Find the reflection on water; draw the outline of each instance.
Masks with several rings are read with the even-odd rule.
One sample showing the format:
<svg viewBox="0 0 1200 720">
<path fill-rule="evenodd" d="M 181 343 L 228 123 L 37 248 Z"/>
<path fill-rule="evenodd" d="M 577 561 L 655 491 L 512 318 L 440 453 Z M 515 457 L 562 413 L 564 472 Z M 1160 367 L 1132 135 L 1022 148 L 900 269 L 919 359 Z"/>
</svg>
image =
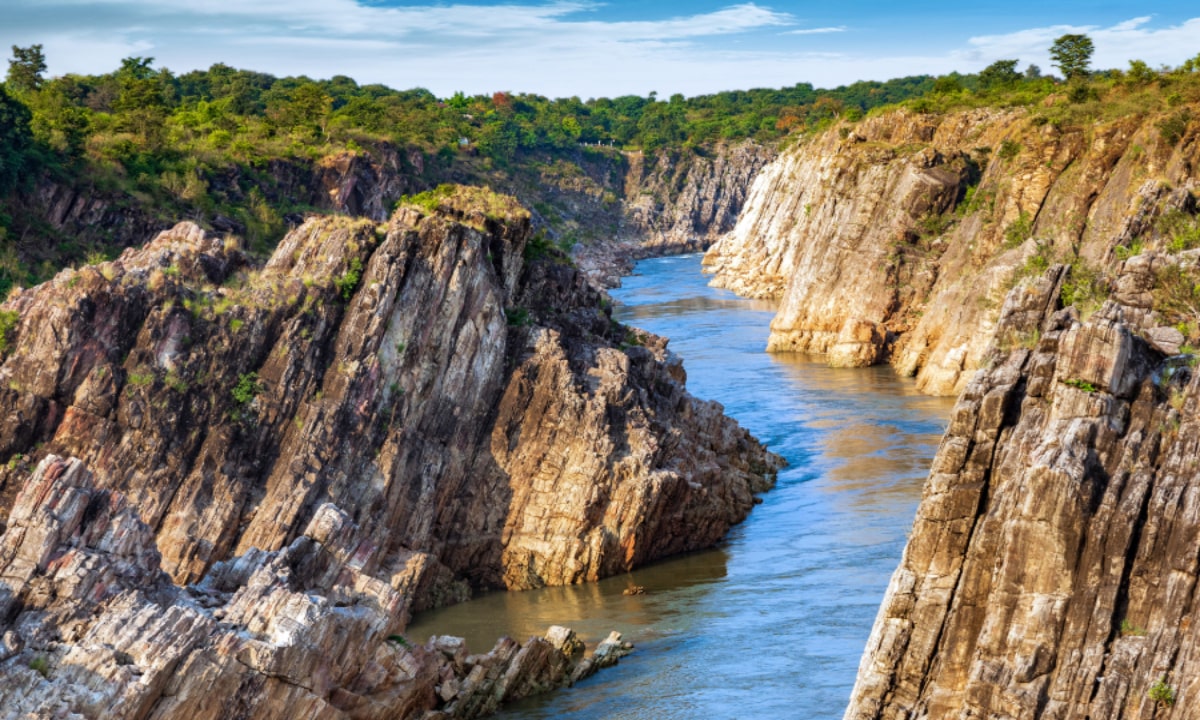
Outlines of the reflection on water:
<svg viewBox="0 0 1200 720">
<path fill-rule="evenodd" d="M 593 585 L 488 595 L 465 604 L 420 616 L 406 634 L 421 642 L 433 633 L 465 634 L 473 651 L 487 650 L 505 632 L 521 640 L 554 624 L 570 625 L 593 643 L 614 628 L 636 642 L 638 651 L 618 665 L 568 691 L 522 703 L 501 713 L 500 718 L 839 718 L 844 708 L 872 622 L 911 523 L 923 480 L 953 402 L 924 396 L 888 368 L 830 369 L 812 357 L 764 354 L 773 303 L 743 299 L 707 286 L 696 255 L 643 261 L 615 294 L 618 319 L 671 338 L 670 348 L 684 357 L 689 389 L 697 396 L 719 400 L 730 414 L 790 462 L 775 488 L 721 548 L 668 561 Z M 633 584 L 645 586 L 646 595 L 624 596 L 622 590 Z"/>
</svg>

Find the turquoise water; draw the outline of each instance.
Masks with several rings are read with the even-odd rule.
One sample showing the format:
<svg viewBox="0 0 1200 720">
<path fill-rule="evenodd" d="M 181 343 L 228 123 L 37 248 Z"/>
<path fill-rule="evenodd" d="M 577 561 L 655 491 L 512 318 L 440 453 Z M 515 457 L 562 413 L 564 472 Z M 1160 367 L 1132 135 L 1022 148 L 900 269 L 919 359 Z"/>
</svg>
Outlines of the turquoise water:
<svg viewBox="0 0 1200 720">
<path fill-rule="evenodd" d="M 471 602 L 420 616 L 406 634 L 419 642 L 434 634 L 464 635 L 473 651 L 488 650 L 500 634 L 523 639 L 557 623 L 573 627 L 587 640 L 596 641 L 615 628 L 636 644 L 638 650 L 620 664 L 569 690 L 514 705 L 496 717 L 508 719 L 841 718 L 874 617 L 912 521 L 924 478 L 954 402 L 917 394 L 911 381 L 896 376 L 889 368 L 831 369 L 808 357 L 763 353 L 774 305 L 708 287 L 698 254 L 645 260 L 614 294 L 618 320 L 670 338 L 670 348 L 683 357 L 692 394 L 720 401 L 728 413 L 789 462 L 775 488 L 720 548 L 661 563 L 592 585 L 486 595 Z M 645 595 L 624 596 L 628 585 L 645 586 Z"/>
</svg>

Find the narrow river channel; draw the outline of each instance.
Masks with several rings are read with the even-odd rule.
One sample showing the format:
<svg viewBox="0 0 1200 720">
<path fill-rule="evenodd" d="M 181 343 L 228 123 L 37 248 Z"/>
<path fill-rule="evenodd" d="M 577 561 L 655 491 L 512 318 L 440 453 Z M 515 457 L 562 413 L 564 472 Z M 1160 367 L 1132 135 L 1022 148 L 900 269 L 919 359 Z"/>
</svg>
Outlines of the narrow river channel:
<svg viewBox="0 0 1200 720">
<path fill-rule="evenodd" d="M 487 651 L 503 633 L 522 640 L 555 624 L 571 626 L 591 643 L 617 629 L 638 647 L 622 664 L 568 690 L 512 706 L 497 716 L 508 720 L 541 718 L 628 719 L 840 718 L 855 678 L 858 662 L 889 578 L 899 559 L 926 473 L 952 406 L 952 400 L 918 395 L 911 380 L 899 378 L 888 368 L 829 369 L 813 358 L 763 353 L 774 305 L 708 287 L 698 254 L 645 260 L 614 294 L 618 320 L 670 338 L 670 348 L 684 358 L 689 390 L 698 397 L 720 401 L 728 413 L 790 463 L 763 502 L 720 548 L 668 561 L 592 585 L 487 595 L 465 604 L 420 615 L 406 634 L 421 643 L 433 634 L 465 635 L 472 651 Z M 646 587 L 645 595 L 623 595 L 630 584 Z"/>
</svg>

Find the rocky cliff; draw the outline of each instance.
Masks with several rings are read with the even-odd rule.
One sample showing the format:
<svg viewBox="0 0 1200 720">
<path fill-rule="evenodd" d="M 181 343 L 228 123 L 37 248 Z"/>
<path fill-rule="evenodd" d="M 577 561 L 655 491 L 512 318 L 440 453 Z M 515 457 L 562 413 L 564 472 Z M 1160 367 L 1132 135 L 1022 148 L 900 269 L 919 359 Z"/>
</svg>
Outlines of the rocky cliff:
<svg viewBox="0 0 1200 720">
<path fill-rule="evenodd" d="M 621 192 L 621 220 L 607 234 L 576 247 L 574 254 L 583 268 L 604 285 L 615 286 L 621 276 L 631 271 L 633 261 L 647 257 L 704 250 L 725 233 L 733 229 L 756 175 L 775 155 L 775 150 L 751 141 L 736 144 L 722 144 L 713 148 L 684 151 L 662 151 L 648 155 L 639 152 L 626 154 Z"/>
<path fill-rule="evenodd" d="M 408 717 L 477 692 L 484 677 L 524 682 L 515 647 L 501 652 L 508 660 L 457 662 L 453 673 L 388 639 L 403 628 L 409 611 L 463 598 L 471 587 L 523 588 L 596 579 L 666 555 L 711 545 L 747 514 L 779 462 L 712 404 L 687 395 L 682 366 L 659 339 L 612 322 L 601 297 L 575 268 L 530 233 L 530 216 L 509 198 L 462 188 L 397 212 L 385 227 L 365 219 L 313 218 L 287 236 L 264 267 L 255 267 L 237 245 L 184 223 L 112 262 L 67 272 L 4 303 L 7 353 L 0 368 L 0 498 L 0 621 L 8 698 L 62 698 L 59 708 L 90 717 L 168 717 L 274 717 L 285 708 L 310 717 Z M 541 688 L 576 672 L 555 660 L 553 678 L 528 681 Z"/>
<path fill-rule="evenodd" d="M 514 195 L 533 210 L 534 223 L 565 247 L 573 245 L 579 266 L 604 285 L 614 286 L 639 257 L 704 249 L 721 234 L 732 229 L 755 174 L 775 155 L 771 148 L 749 141 L 685 150 L 626 153 L 613 149 L 585 148 L 570 157 L 525 156 L 501 171 L 466 155 L 452 162 L 381 142 L 366 150 L 334 154 L 314 161 L 307 158 L 275 158 L 256 168 L 233 166 L 190 179 L 178 177 L 165 197 L 144 193 L 135 197 L 100 190 L 92 183 L 43 179 L 32 192 L 10 204 L 14 219 L 12 236 L 24 261 L 44 261 L 41 247 L 131 247 L 173 224 L 172 218 L 191 216 L 215 231 L 253 237 L 258 248 L 268 248 L 278 241 L 285 227 L 298 225 L 303 216 L 294 209 L 332 211 L 385 222 L 397 200 L 447 182 L 483 186 Z"/>
<path fill-rule="evenodd" d="M 1038 111 L 977 109 L 945 114 L 919 114 L 895 110 L 800 141 L 758 175 L 737 226 L 708 252 L 706 263 L 715 274 L 714 283 L 748 295 L 783 299 L 772 327 L 770 350 L 827 353 L 832 364 L 854 366 L 889 361 L 906 374 L 916 374 L 919 388 L 934 394 L 960 393 L 981 361 L 995 333 L 997 314 L 1006 292 L 1029 267 L 1040 269 L 1057 260 L 1111 269 L 1118 248 L 1141 242 L 1160 249 L 1169 243 L 1155 223 L 1173 210 L 1194 211 L 1200 155 L 1200 123 L 1191 120 L 1178 135 L 1163 130 L 1166 120 L 1200 116 L 1197 108 L 1130 114 L 1114 119 L 1074 119 L 1065 98 L 1057 97 Z"/>
<path fill-rule="evenodd" d="M 1197 484 L 1200 453 L 1200 379 L 1194 355 L 1178 355 L 1178 334 L 1151 308 L 1156 285 L 1170 268 L 1195 266 L 1195 253 L 1173 258 L 1150 253 L 1122 262 L 1112 298 L 1085 321 L 1074 307 L 1059 309 L 1067 268 L 1058 265 L 1037 283 L 1020 285 L 1005 301 L 987 363 L 959 400 L 929 476 L 910 538 L 872 631 L 846 718 L 1195 718 L 1200 687 L 1200 650 L 1191 624 L 1199 613 L 1197 540 L 1200 524 Z"/>
</svg>

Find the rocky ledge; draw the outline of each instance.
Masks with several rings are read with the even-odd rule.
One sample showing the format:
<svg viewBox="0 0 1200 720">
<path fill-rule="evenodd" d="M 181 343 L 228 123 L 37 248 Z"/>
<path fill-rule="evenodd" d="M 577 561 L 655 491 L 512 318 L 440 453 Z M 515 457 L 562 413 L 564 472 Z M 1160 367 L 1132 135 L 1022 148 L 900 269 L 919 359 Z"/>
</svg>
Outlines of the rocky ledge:
<svg viewBox="0 0 1200 720">
<path fill-rule="evenodd" d="M 508 645 L 445 670 L 434 649 L 408 648 L 399 638 L 411 611 L 465 598 L 473 588 L 520 588 L 594 580 L 667 555 L 712 545 L 747 514 L 781 462 L 711 404 L 686 393 L 683 368 L 661 339 L 612 322 L 603 298 L 565 258 L 531 238 L 529 216 L 507 197 L 460 188 L 398 211 L 387 226 L 336 217 L 313 218 L 287 236 L 264 267 L 256 266 L 237 246 L 185 223 L 109 263 L 67 272 L 4 303 L 4 356 L 0 371 L 0 554 L 1 707 L 36 707 L 84 717 L 416 717 L 439 706 L 453 717 L 471 717 L 502 700 L 567 681 L 581 670 L 545 649 L 563 642 Z M 536 673 L 521 657 L 539 656 Z"/>
<path fill-rule="evenodd" d="M 1179 332 L 1159 325 L 1148 298 L 1157 265 L 1196 261 L 1148 254 L 1124 262 L 1112 299 L 1087 320 L 1058 303 L 1066 268 L 1055 267 L 1037 284 L 1017 287 L 1004 304 L 988 367 L 975 376 L 957 405 L 933 466 L 903 560 L 893 577 L 866 650 L 846 716 L 847 720 L 939 718 L 1194 718 L 1200 689 L 1200 647 L 1190 626 L 1200 612 L 1198 538 L 1200 534 L 1200 412 L 1200 379 L 1194 355 L 1178 355 Z"/>
</svg>

